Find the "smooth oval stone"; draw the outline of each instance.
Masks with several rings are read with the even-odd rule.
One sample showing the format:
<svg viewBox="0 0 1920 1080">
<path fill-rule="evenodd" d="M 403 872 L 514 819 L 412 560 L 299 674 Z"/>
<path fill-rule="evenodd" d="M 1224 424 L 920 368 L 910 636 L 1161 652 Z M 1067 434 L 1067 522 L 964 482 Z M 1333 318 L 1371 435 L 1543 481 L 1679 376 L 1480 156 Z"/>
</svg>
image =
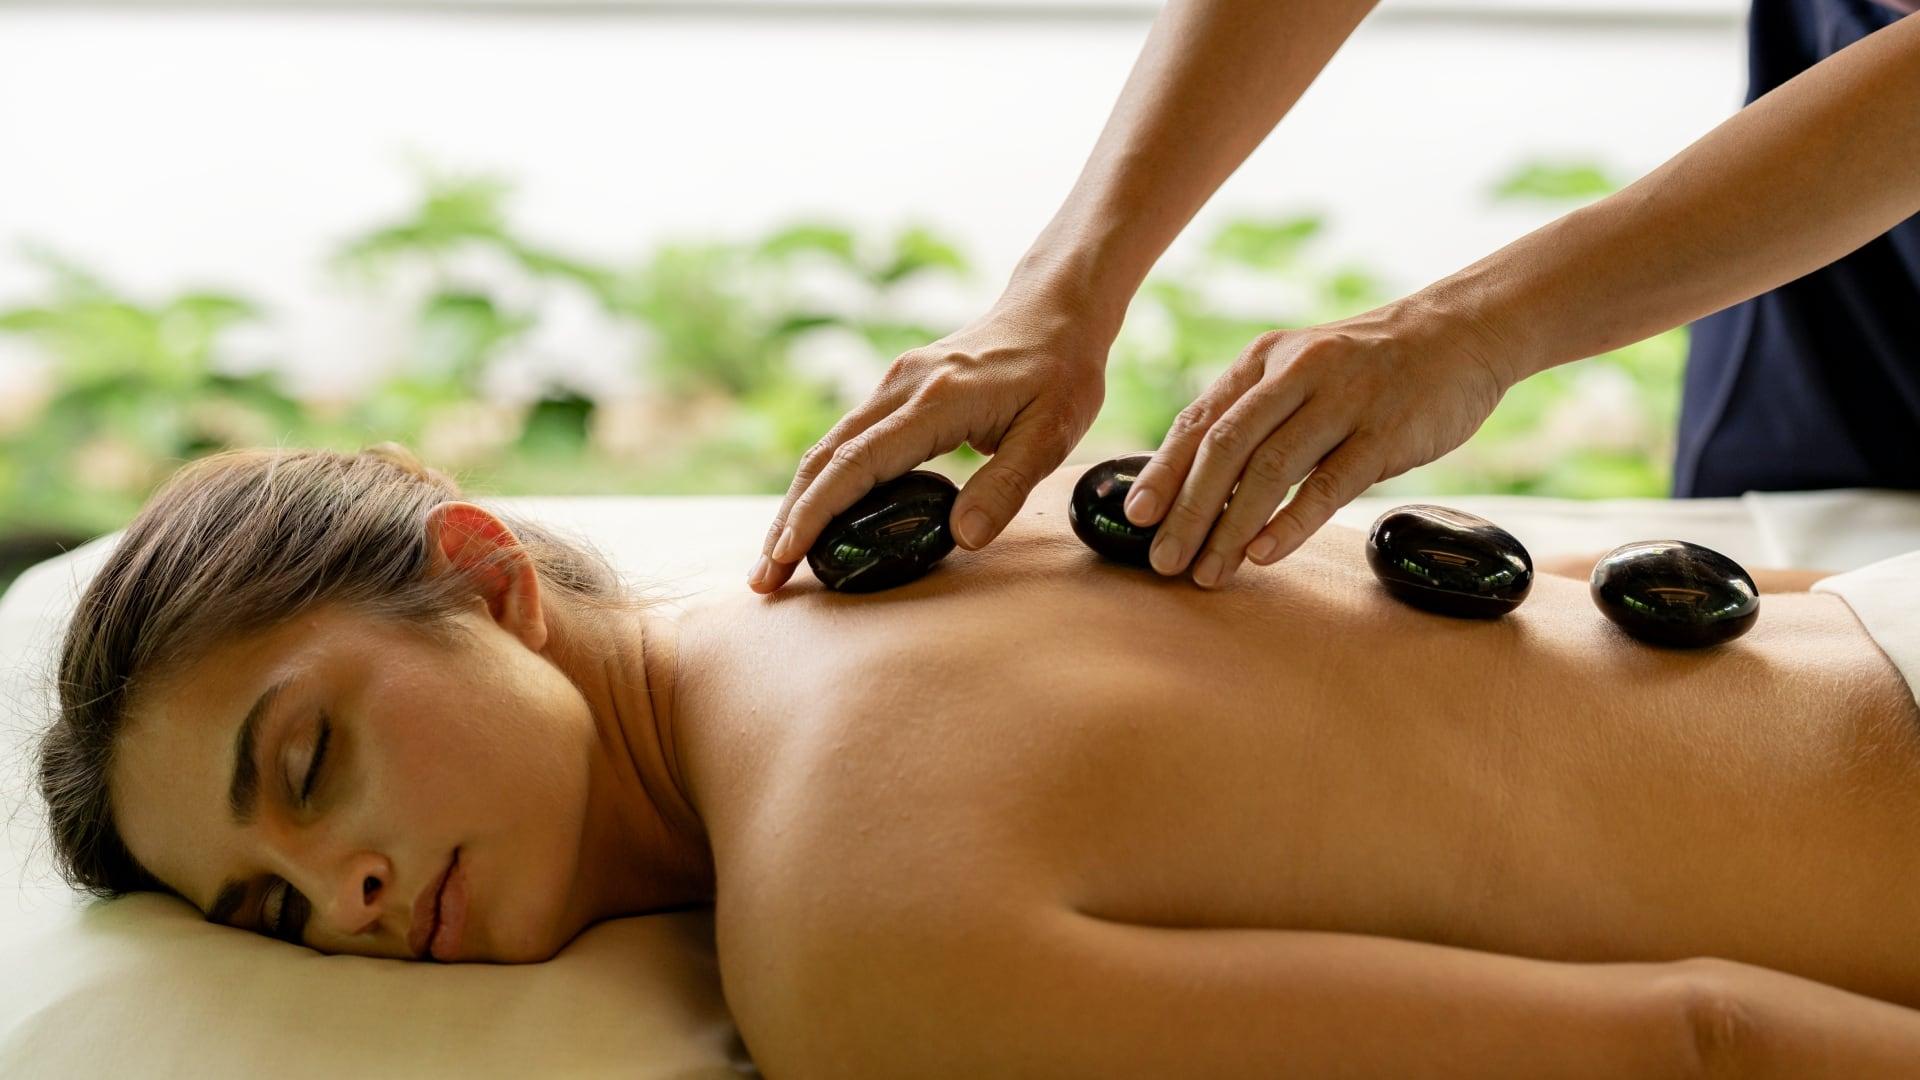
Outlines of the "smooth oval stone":
<svg viewBox="0 0 1920 1080">
<path fill-rule="evenodd" d="M 1742 635 L 1756 622 L 1759 610 L 1758 590 L 1750 574 L 1731 559 L 1714 550 L 1688 542 L 1667 540 L 1631 543 L 1612 550 L 1595 565 L 1590 581 L 1593 602 L 1614 622 L 1640 641 L 1667 647 L 1695 648 L 1719 644 Z"/>
<path fill-rule="evenodd" d="M 1367 559 L 1376 576 L 1393 596 L 1415 607 L 1445 615 L 1469 618 L 1493 618 L 1515 609 L 1528 594 L 1533 576 L 1533 563 L 1525 547 L 1508 532 L 1482 517 L 1440 506 L 1416 504 L 1393 508 L 1373 523 L 1366 542 Z"/>
<path fill-rule="evenodd" d="M 1145 567 L 1150 566 L 1148 554 L 1159 524 L 1143 527 L 1132 524 L 1125 516 L 1123 503 L 1140 472 L 1152 459 L 1152 453 L 1138 453 L 1114 458 L 1092 466 L 1082 474 L 1072 491 L 1068 514 L 1070 526 L 1079 539 L 1098 554 L 1118 562 Z"/>
<path fill-rule="evenodd" d="M 916 470 L 877 485 L 857 502 L 830 521 L 806 555 L 814 575 L 831 590 L 856 593 L 872 592 L 900 586 L 924 575 L 956 546 L 948 521 L 959 490 L 953 482 L 936 472 Z"/>
</svg>

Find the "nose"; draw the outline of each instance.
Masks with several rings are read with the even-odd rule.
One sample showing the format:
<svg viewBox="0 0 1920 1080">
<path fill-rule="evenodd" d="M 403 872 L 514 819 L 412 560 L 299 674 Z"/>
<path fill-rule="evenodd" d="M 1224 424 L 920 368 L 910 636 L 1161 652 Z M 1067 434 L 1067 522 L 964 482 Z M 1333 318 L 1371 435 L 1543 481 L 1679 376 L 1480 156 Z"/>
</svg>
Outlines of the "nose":
<svg viewBox="0 0 1920 1080">
<path fill-rule="evenodd" d="M 350 855 L 335 872 L 330 909 L 321 913 L 328 924 L 345 934 L 356 935 L 373 929 L 387 909 L 397 899 L 390 896 L 393 875 L 391 864 L 385 857 L 374 852 L 364 851 Z"/>
<path fill-rule="evenodd" d="M 310 900 L 312 908 L 308 924 L 308 940 L 317 933 L 357 939 L 379 929 L 382 922 L 389 922 L 392 936 L 403 939 L 409 915 L 404 911 L 396 921 L 388 910 L 397 905 L 406 909 L 411 901 L 397 892 L 393 862 L 376 847 L 366 846 L 369 831 L 354 822 L 335 822 L 319 827 L 267 818 L 264 822 L 267 844 L 282 876 Z"/>
</svg>

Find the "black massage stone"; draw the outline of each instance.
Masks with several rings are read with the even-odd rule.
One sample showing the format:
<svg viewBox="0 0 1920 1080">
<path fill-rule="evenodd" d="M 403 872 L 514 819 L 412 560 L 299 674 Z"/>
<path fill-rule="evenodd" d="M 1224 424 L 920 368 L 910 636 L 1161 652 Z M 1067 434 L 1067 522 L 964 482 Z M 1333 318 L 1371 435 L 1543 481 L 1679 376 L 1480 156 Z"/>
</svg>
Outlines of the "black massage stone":
<svg viewBox="0 0 1920 1080">
<path fill-rule="evenodd" d="M 1759 593 L 1751 576 L 1736 562 L 1714 550 L 1691 543 L 1672 540 L 1636 542 L 1614 549 L 1597 563 L 1591 575 L 1591 595 L 1598 608 L 1636 639 L 1655 645 L 1677 648 L 1698 648 L 1726 642 L 1747 632 L 1758 619 Z"/>
<path fill-rule="evenodd" d="M 1080 540 L 1097 553 L 1114 561 L 1144 567 L 1150 567 L 1148 555 L 1159 524 L 1143 527 L 1132 524 L 1125 515 L 1124 502 L 1140 472 L 1152 459 L 1151 453 L 1139 453 L 1115 458 L 1092 466 L 1078 480 L 1071 494 L 1068 517 L 1071 527 Z"/>
<path fill-rule="evenodd" d="M 1517 607 L 1529 592 L 1534 570 L 1529 553 L 1514 536 L 1484 518 L 1440 506 L 1414 504 L 1391 509 L 1374 522 L 1366 541 L 1367 559 L 1374 573 L 1392 595 L 1412 606 L 1445 615 L 1466 618 L 1495 618 Z"/>
<path fill-rule="evenodd" d="M 854 593 L 875 592 L 908 583 L 924 575 L 956 546 L 949 520 L 959 489 L 947 478 L 931 471 L 915 470 L 874 487 L 856 503 L 830 521 L 807 553 L 808 564 L 817 578 L 831 590 Z"/>
</svg>

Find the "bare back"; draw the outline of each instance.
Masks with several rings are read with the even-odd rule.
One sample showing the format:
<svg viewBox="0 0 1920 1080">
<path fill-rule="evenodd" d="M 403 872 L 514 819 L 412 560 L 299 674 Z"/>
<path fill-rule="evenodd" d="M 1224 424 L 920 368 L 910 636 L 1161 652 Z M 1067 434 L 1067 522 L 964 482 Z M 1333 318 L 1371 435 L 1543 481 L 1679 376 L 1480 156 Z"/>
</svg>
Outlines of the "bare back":
<svg viewBox="0 0 1920 1080">
<path fill-rule="evenodd" d="M 955 553 L 926 579 L 873 597 L 829 594 L 804 574 L 775 597 L 731 598 L 703 609 L 681 668 L 681 707 L 708 718 L 685 750 L 718 865 L 723 965 L 731 934 L 744 949 L 772 910 L 826 888 L 876 906 L 913 904 L 923 890 L 971 889 L 992 902 L 1055 904 L 1109 919 L 1161 926 L 1340 930 L 1572 961 L 1715 955 L 1775 968 L 1907 1004 L 1920 1004 L 1920 900 L 1909 884 L 1920 870 L 1920 718 L 1899 676 L 1835 596 L 1768 594 L 1754 631 L 1704 654 L 1661 651 L 1629 641 L 1593 609 L 1583 582 L 1542 574 L 1521 609 L 1496 623 L 1452 620 L 1402 607 L 1373 583 L 1356 531 L 1330 528 L 1275 567 L 1246 566 L 1223 591 L 1101 562 L 1074 538 L 1063 516 L 1075 469 L 1053 475 L 988 550 Z"/>
</svg>

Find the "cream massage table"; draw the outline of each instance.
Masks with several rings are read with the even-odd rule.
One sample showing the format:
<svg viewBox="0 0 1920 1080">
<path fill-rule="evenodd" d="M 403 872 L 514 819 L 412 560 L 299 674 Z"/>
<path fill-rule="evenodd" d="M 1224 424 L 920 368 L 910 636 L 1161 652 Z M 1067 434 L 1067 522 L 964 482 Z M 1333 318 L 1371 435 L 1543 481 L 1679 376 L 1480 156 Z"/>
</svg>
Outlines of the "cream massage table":
<svg viewBox="0 0 1920 1080">
<path fill-rule="evenodd" d="M 196 911 L 170 898 L 148 895 L 105 904 L 84 904 L 53 877 L 28 761 L 31 741 L 52 709 L 52 652 L 74 597 L 116 538 L 110 535 L 29 570 L 0 600 L 0 755 L 6 800 L 0 851 L 0 1077 L 343 1077 L 347 1076 L 708 1078 L 756 1074 L 723 1003 L 708 914 L 645 915 L 598 924 L 545 965 L 442 965 L 334 956 L 205 923 Z M 1920 546 L 1920 495 L 1853 491 L 1689 501 L 1625 500 L 1594 502 L 1455 496 L 1432 500 L 1485 514 L 1517 534 L 1536 556 L 1594 553 L 1631 540 L 1679 537 L 1715 547 L 1751 567 L 1805 566 L 1839 571 Z M 516 497 L 482 501 L 547 522 L 592 541 L 627 573 L 687 594 L 706 588 L 741 589 L 778 497 L 611 496 L 582 498 Z M 1418 500 L 1368 498 L 1344 510 L 1336 520 L 1362 529 L 1387 506 Z"/>
</svg>

